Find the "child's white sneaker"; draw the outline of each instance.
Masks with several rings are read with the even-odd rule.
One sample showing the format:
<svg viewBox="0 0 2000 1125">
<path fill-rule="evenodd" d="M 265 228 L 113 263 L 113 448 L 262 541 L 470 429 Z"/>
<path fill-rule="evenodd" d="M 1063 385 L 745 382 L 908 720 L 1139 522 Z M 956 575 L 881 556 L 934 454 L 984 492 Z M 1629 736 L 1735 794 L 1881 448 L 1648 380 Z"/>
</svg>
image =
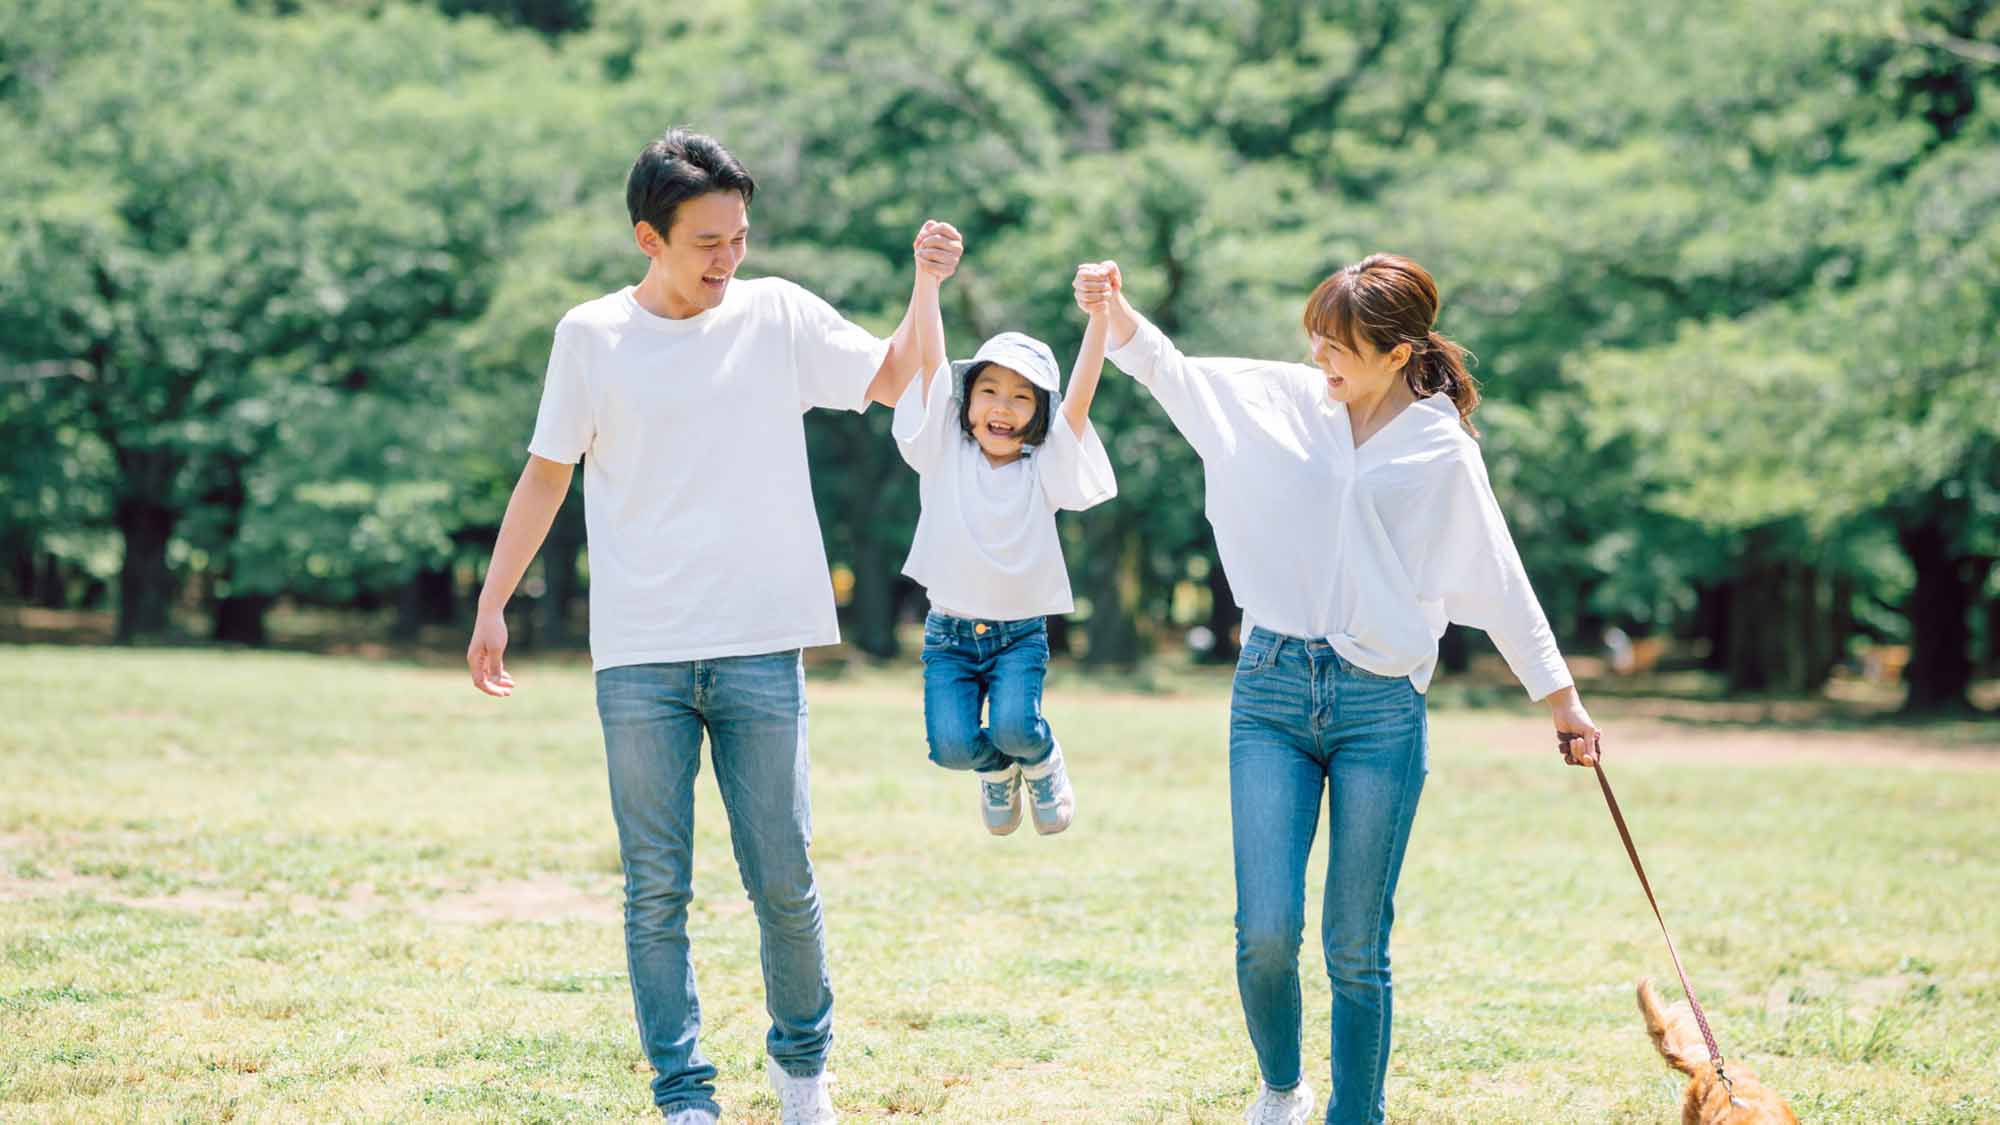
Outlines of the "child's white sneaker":
<svg viewBox="0 0 2000 1125">
<path fill-rule="evenodd" d="M 825 1072 L 806 1078 L 791 1076 L 774 1058 L 767 1056 L 767 1076 L 779 1099 L 781 1108 L 781 1125 L 836 1125 L 837 1117 L 830 1096 L 831 1075 Z"/>
<path fill-rule="evenodd" d="M 1282 1092 L 1272 1090 L 1267 1084 L 1262 1084 L 1260 1096 L 1249 1108 L 1246 1117 L 1247 1125 L 1304 1125 L 1311 1120 L 1318 1107 L 1310 1086 L 1302 1080 L 1296 1087 Z"/>
<path fill-rule="evenodd" d="M 980 784 L 982 817 L 989 832 L 995 835 L 1011 834 L 1019 825 L 1022 819 L 1021 782 L 1021 766 L 1011 763 L 1005 770 L 989 772 L 982 771 L 977 774 Z"/>
<path fill-rule="evenodd" d="M 1048 757 L 1041 762 L 1020 767 L 1029 792 L 1033 818 L 1038 833 L 1045 835 L 1059 833 L 1071 825 L 1075 811 L 1074 793 L 1064 767 L 1060 743 L 1054 743 Z"/>
<path fill-rule="evenodd" d="M 666 1125 L 718 1125 L 718 1114 L 699 1107 L 681 1109 L 665 1117 Z"/>
</svg>

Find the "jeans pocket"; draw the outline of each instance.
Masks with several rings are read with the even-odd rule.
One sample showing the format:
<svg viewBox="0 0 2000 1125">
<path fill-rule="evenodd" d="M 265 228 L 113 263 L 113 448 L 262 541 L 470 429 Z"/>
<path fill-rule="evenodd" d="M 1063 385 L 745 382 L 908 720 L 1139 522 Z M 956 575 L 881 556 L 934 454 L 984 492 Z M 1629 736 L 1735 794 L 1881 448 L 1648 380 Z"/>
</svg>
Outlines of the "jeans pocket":
<svg viewBox="0 0 2000 1125">
<path fill-rule="evenodd" d="M 1237 675 L 1246 675 L 1262 671 L 1272 666 L 1275 662 L 1281 642 L 1278 638 L 1260 631 L 1253 631 L 1240 651 L 1236 669 Z"/>
</svg>

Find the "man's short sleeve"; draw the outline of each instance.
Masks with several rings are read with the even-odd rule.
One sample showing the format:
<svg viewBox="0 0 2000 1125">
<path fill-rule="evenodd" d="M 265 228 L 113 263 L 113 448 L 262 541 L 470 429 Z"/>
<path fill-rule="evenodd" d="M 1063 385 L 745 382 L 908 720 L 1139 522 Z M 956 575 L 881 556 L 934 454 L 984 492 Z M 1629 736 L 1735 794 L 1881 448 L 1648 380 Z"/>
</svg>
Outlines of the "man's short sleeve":
<svg viewBox="0 0 2000 1125">
<path fill-rule="evenodd" d="M 887 352 L 888 343 L 842 317 L 830 304 L 803 288 L 787 284 L 792 314 L 793 354 L 801 406 L 805 408 L 819 407 L 855 411 L 866 409 L 867 391 Z"/>
<path fill-rule="evenodd" d="M 574 464 L 588 451 L 595 437 L 595 428 L 585 368 L 586 347 L 581 331 L 566 319 L 557 326 L 546 374 L 535 430 L 529 446 L 530 454 L 555 462 Z"/>
</svg>

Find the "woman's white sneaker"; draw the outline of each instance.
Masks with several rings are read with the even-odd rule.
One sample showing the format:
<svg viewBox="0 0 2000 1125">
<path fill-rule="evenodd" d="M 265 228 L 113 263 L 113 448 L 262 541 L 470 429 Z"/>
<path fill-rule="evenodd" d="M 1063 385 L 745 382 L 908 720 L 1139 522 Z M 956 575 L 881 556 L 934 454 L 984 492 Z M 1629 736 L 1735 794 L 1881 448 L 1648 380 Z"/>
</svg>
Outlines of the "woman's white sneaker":
<svg viewBox="0 0 2000 1125">
<path fill-rule="evenodd" d="M 831 1101 L 829 1088 L 831 1077 L 827 1072 L 803 1078 L 790 1075 L 772 1058 L 767 1055 L 767 1075 L 781 1105 L 781 1125 L 835 1125 L 837 1117 Z"/>
<path fill-rule="evenodd" d="M 1296 1087 L 1282 1092 L 1272 1090 L 1267 1084 L 1262 1084 L 1260 1095 L 1247 1111 L 1246 1120 L 1249 1125 L 1304 1125 L 1312 1119 L 1318 1107 L 1309 1085 L 1302 1080 Z"/>
</svg>

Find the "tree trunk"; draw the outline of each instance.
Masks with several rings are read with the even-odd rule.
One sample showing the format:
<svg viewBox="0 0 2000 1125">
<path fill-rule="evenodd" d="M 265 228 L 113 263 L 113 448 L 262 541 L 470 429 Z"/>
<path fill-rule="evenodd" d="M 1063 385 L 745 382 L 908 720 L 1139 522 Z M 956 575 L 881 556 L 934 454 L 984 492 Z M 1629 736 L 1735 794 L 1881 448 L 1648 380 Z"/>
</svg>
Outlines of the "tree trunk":
<svg viewBox="0 0 2000 1125">
<path fill-rule="evenodd" d="M 60 558 L 51 552 L 42 556 L 40 572 L 35 581 L 32 601 L 41 608 L 57 609 L 67 608 L 69 603 L 69 583 L 65 568 Z"/>
<path fill-rule="evenodd" d="M 173 581 L 167 558 L 168 546 L 179 514 L 165 504 L 142 498 L 128 497 L 118 502 L 115 521 L 123 539 L 124 553 L 119 582 L 119 608 L 116 638 L 120 644 L 163 636 L 169 629 L 169 612 L 174 592 Z"/>
<path fill-rule="evenodd" d="M 1206 580 L 1211 600 L 1207 625 L 1214 638 L 1212 648 L 1203 656 L 1207 662 L 1219 664 L 1234 663 L 1240 652 L 1240 640 L 1235 635 L 1242 621 L 1242 612 L 1236 603 L 1224 570 L 1211 545 L 1209 552 L 1210 564 Z"/>
<path fill-rule="evenodd" d="M 1135 617 L 1137 593 L 1138 534 L 1116 505 L 1084 514 L 1086 553 L 1086 580 L 1091 602 L 1091 613 L 1086 626 L 1089 645 L 1083 661 L 1094 667 L 1129 667 L 1137 664 L 1141 650 Z"/>
<path fill-rule="evenodd" d="M 1448 627 L 1439 642 L 1439 664 L 1443 671 L 1453 674 L 1462 674 L 1470 668 L 1472 652 L 1469 634 L 1465 627 L 1453 624 Z"/>
<path fill-rule="evenodd" d="M 1911 655 L 1904 674 L 1908 692 L 1903 710 L 1913 714 L 1966 709 L 1970 707 L 1968 691 L 1972 678 L 1969 615 L 1993 563 L 1990 559 L 1964 558 L 1954 547 L 1954 536 L 1935 520 L 1898 528 L 1898 539 L 1916 574 L 1907 612 L 1911 628 Z"/>
<path fill-rule="evenodd" d="M 1986 602 L 1986 654 L 1985 669 L 1990 674 L 2000 674 L 2000 597 L 1994 597 Z"/>
<path fill-rule="evenodd" d="M 580 474 L 571 495 L 559 509 L 540 553 L 545 589 L 535 608 L 541 619 L 537 630 L 540 643 L 550 647 L 563 647 L 574 641 L 569 628 L 570 612 L 581 586 L 578 559 L 587 537 L 584 510 L 579 496 Z"/>
<path fill-rule="evenodd" d="M 1704 658 L 1703 667 L 1710 671 L 1723 672 L 1728 668 L 1731 612 L 1734 593 L 1733 581 L 1725 579 L 1717 582 L 1701 584 L 1697 589 L 1697 600 L 1693 616 L 1696 636 L 1708 641 L 1708 650 Z"/>
<path fill-rule="evenodd" d="M 1057 614 L 1047 617 L 1047 638 L 1051 656 L 1070 656 L 1072 651 L 1071 624 L 1070 616 Z"/>
<path fill-rule="evenodd" d="M 895 631 L 896 587 L 895 568 L 881 539 L 873 535 L 857 534 L 854 543 L 854 586 L 849 608 L 849 644 L 876 660 L 891 660 L 900 653 Z"/>
<path fill-rule="evenodd" d="M 245 595 L 231 594 L 217 600 L 213 616 L 213 637 L 217 641 L 255 646 L 264 646 L 268 639 L 265 622 L 266 612 L 276 600 L 274 596 L 265 594 Z"/>
<path fill-rule="evenodd" d="M 1824 686 L 1825 661 L 1818 655 L 1825 646 L 1823 612 L 1817 592 L 1821 580 L 1815 568 L 1782 553 L 1775 528 L 1756 528 L 1746 534 L 1741 573 L 1734 587 L 1727 627 L 1726 680 L 1730 693 L 1810 693 Z"/>
<path fill-rule="evenodd" d="M 397 595 L 397 616 L 392 635 L 399 640 L 407 641 L 416 639 L 425 625 L 450 624 L 457 620 L 458 602 L 453 572 L 448 566 L 418 570 L 404 585 Z"/>
</svg>

